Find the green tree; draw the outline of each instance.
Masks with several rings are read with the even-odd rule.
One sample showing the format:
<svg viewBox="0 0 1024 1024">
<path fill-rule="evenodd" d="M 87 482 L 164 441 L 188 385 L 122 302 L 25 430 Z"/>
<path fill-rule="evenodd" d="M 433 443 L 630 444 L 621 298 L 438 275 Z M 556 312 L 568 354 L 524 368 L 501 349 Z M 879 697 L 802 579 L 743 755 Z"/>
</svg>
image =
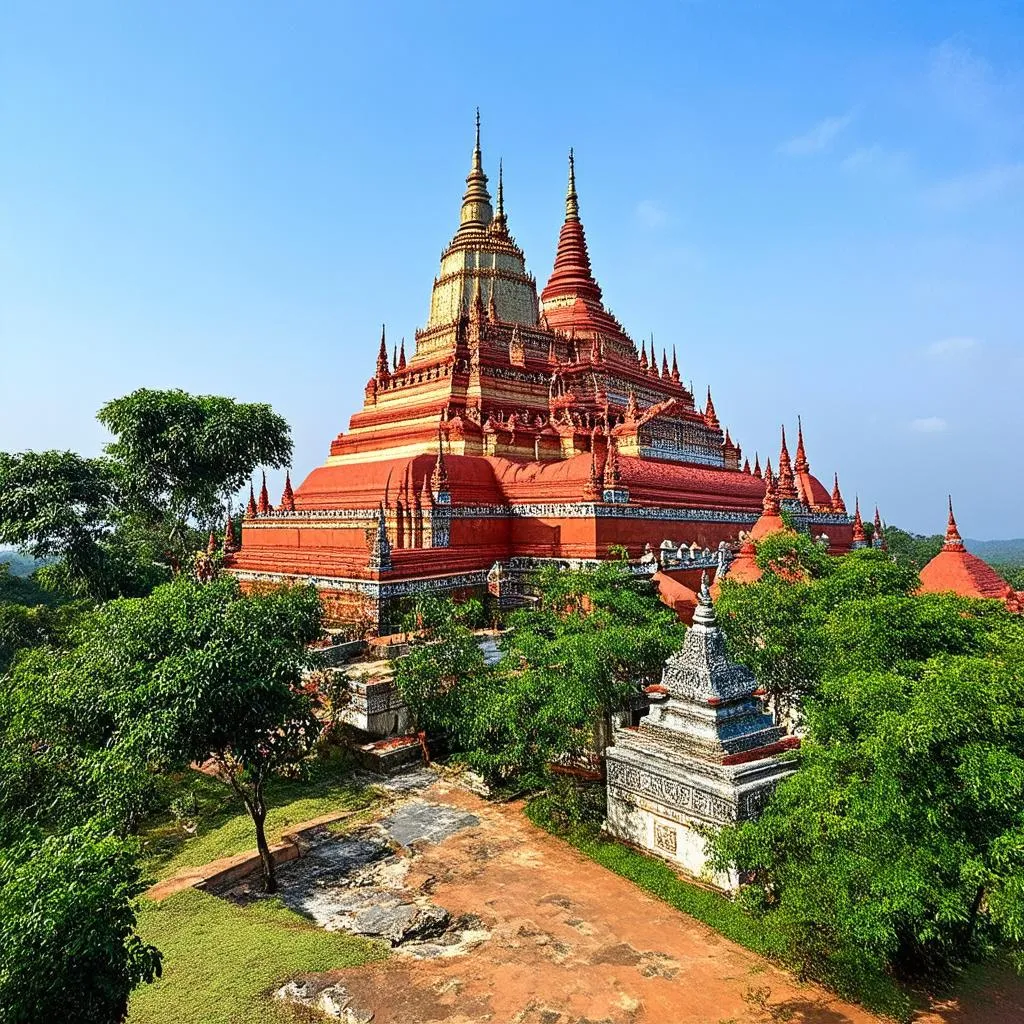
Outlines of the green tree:
<svg viewBox="0 0 1024 1024">
<path fill-rule="evenodd" d="M 906 531 L 894 526 L 886 526 L 885 537 L 889 553 L 899 563 L 910 567 L 919 572 L 940 550 L 944 539 L 942 535 L 933 535 L 927 536 Z"/>
<path fill-rule="evenodd" d="M 534 581 L 535 607 L 510 616 L 510 629 L 501 642 L 503 658 L 496 666 L 486 666 L 475 638 L 454 613 L 428 618 L 426 634 L 408 657 L 395 663 L 396 682 L 421 727 L 447 736 L 454 754 L 495 784 L 525 786 L 544 784 L 551 761 L 595 749 L 595 728 L 637 691 L 640 684 L 657 679 L 663 660 L 680 644 L 684 631 L 674 614 L 659 603 L 650 582 L 636 579 L 619 563 L 608 563 L 587 571 L 542 570 Z"/>
<path fill-rule="evenodd" d="M 160 976 L 160 954 L 135 933 L 137 899 L 147 887 L 138 868 L 135 846 L 86 825 L 66 833 L 26 839 L 0 850 L 0 1019 L 6 1024 L 38 1024 L 47 1020 L 74 1024 L 110 1024 L 125 1020 L 130 992 L 139 985 Z"/>
<path fill-rule="evenodd" d="M 886 595 L 850 603 L 834 610 L 828 629 L 839 635 L 858 625 L 861 632 L 841 638 L 847 652 L 807 704 L 809 735 L 798 752 L 799 771 L 780 785 L 760 820 L 726 829 L 712 842 L 720 864 L 733 863 L 752 878 L 742 897 L 787 938 L 790 955 L 800 968 L 848 989 L 852 979 L 869 971 L 895 971 L 905 977 L 954 968 L 995 942 L 1021 950 L 1024 923 L 1024 624 L 993 606 L 943 597 L 923 599 Z"/>
<path fill-rule="evenodd" d="M 65 569 L 66 578 L 78 594 L 99 597 L 107 596 L 105 556 L 103 543 L 113 529 L 116 487 L 110 465 L 105 460 L 84 458 L 72 452 L 45 451 L 14 454 L 0 452 L 0 542 L 16 546 L 37 559 L 59 559 Z"/>
<path fill-rule="evenodd" d="M 221 777 L 230 784 L 252 818 L 267 892 L 276 891 L 274 866 L 265 832 L 267 782 L 278 775 L 298 775 L 321 733 L 317 694 L 304 684 L 303 671 L 311 664 L 307 645 L 321 633 L 321 605 L 313 587 L 280 589 L 246 597 L 239 592 L 236 581 L 223 577 L 205 586 L 184 577 L 155 590 L 142 609 L 125 609 L 131 640 L 113 653 L 120 671 L 135 677 L 134 659 L 139 646 L 160 651 L 157 659 L 152 654 L 130 702 L 134 743 L 163 765 L 213 761 Z"/>
<path fill-rule="evenodd" d="M 126 507 L 150 524 L 162 524 L 173 547 L 183 555 L 188 549 L 188 526 L 193 523 L 206 530 L 222 518 L 226 496 L 234 493 L 259 465 L 282 467 L 291 459 L 292 445 L 288 424 L 267 405 L 240 403 L 222 396 L 195 396 L 180 390 L 139 390 L 104 404 L 97 417 L 116 437 L 105 449 L 117 468 Z"/>
</svg>

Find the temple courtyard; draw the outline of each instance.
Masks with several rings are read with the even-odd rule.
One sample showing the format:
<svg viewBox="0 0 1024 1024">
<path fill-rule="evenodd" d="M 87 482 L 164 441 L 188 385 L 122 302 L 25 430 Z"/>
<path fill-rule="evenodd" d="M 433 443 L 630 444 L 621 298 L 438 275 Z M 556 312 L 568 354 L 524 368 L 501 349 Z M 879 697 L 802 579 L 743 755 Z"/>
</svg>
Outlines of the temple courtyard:
<svg viewBox="0 0 1024 1024">
<path fill-rule="evenodd" d="M 444 1021 L 454 1024 L 487 1021 L 533 1024 L 631 1024 L 678 1021 L 735 1024 L 788 1021 L 822 1024 L 859 1024 L 879 1019 L 814 985 L 807 984 L 654 897 L 529 822 L 521 804 L 489 803 L 454 779 L 419 770 L 409 774 L 373 819 L 341 834 L 315 833 L 303 856 L 280 868 L 281 902 L 325 930 L 351 932 L 392 946 L 390 955 L 358 966 L 295 976 L 266 994 L 280 1007 L 328 1009 L 331 1020 L 383 1024 Z M 1010 981 L 1003 987 L 986 984 L 916 1019 L 919 1024 L 1006 1024 L 1024 1018 L 1024 986 Z M 256 879 L 223 888 L 216 895 L 246 914 L 259 910 L 262 900 Z M 162 984 L 175 984 L 173 959 Z"/>
</svg>

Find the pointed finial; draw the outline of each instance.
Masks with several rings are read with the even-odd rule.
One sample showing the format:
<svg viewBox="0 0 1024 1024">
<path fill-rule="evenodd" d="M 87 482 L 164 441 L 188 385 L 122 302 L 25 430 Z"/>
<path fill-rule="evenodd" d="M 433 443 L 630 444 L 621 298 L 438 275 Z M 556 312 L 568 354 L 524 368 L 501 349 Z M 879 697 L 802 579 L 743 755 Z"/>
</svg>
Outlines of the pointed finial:
<svg viewBox="0 0 1024 1024">
<path fill-rule="evenodd" d="M 499 158 L 499 172 L 496 205 L 496 214 L 502 217 L 504 213 L 503 196 L 503 160 Z"/>
<path fill-rule="evenodd" d="M 393 345 L 392 362 L 392 369 L 397 372 L 398 366 L 398 349 L 397 345 Z"/>
<path fill-rule="evenodd" d="M 717 416 L 717 414 L 713 403 L 710 385 L 708 387 L 707 392 L 706 409 L 705 407 L 704 417 L 709 426 L 716 428 L 720 425 Z"/>
<path fill-rule="evenodd" d="M 265 471 L 262 473 L 262 483 L 257 506 L 257 512 L 261 515 L 267 514 L 274 510 L 269 501 Z"/>
<path fill-rule="evenodd" d="M 207 549 L 207 556 L 212 557 L 216 554 L 217 546 L 217 542 L 216 535 L 212 529 L 209 534 Z"/>
<path fill-rule="evenodd" d="M 749 462 L 749 458 L 744 459 L 743 472 L 747 475 L 751 475 L 751 467 Z"/>
<path fill-rule="evenodd" d="M 400 344 L 397 367 L 400 370 L 406 369 L 407 364 L 404 349 L 404 337 L 403 337 Z"/>
<path fill-rule="evenodd" d="M 643 339 L 641 345 L 641 351 L 639 359 L 639 364 L 641 369 L 646 372 L 648 368 L 648 362 L 646 348 L 646 339 Z"/>
<path fill-rule="evenodd" d="M 254 490 L 252 482 L 250 482 L 250 492 L 247 507 L 246 505 L 245 516 L 247 518 L 252 518 L 256 516 L 257 512 L 257 508 Z"/>
<path fill-rule="evenodd" d="M 853 524 L 852 541 L 854 547 L 860 547 L 864 546 L 866 540 L 866 536 L 863 528 L 863 524 L 859 507 L 859 495 L 855 495 L 855 512 Z"/>
<path fill-rule="evenodd" d="M 667 353 L 663 347 L 663 353 L 661 375 L 663 379 L 669 379 L 669 368 L 667 358 Z"/>
<path fill-rule="evenodd" d="M 948 517 L 947 528 L 943 548 L 949 550 L 962 550 L 964 546 L 954 515 L 951 497 L 949 494 L 948 499 Z"/>
<path fill-rule="evenodd" d="M 384 323 L 382 326 L 380 344 L 377 358 L 376 375 L 377 379 L 386 379 L 389 375 L 388 356 L 386 348 L 386 329 Z"/>
<path fill-rule="evenodd" d="M 694 626 L 708 629 L 715 628 L 717 624 L 710 590 L 708 572 L 704 571 L 701 578 L 700 588 L 698 592 L 698 605 L 694 612 L 693 621 Z"/>
<path fill-rule="evenodd" d="M 223 549 L 226 555 L 236 552 L 238 549 L 234 528 L 233 519 L 229 508 L 225 523 L 224 532 Z"/>
<path fill-rule="evenodd" d="M 286 471 L 286 478 L 283 492 L 279 508 L 281 511 L 294 512 L 295 508 L 294 496 L 290 478 L 290 471 Z"/>
<path fill-rule="evenodd" d="M 802 430 L 802 420 L 798 414 L 798 442 L 794 467 L 797 473 L 805 473 L 809 472 L 809 464 L 806 455 Z"/>
<path fill-rule="evenodd" d="M 673 355 L 671 371 L 671 378 L 674 383 L 679 384 L 680 380 L 680 375 L 677 364 L 676 349 L 673 344 Z"/>
<path fill-rule="evenodd" d="M 574 165 L 574 151 L 570 147 L 569 156 L 569 168 L 568 183 L 566 201 L 566 220 L 579 220 L 579 212 L 578 199 L 576 189 Z"/>
<path fill-rule="evenodd" d="M 831 497 L 831 503 L 833 511 L 845 515 L 846 511 L 845 503 L 841 495 L 837 473 L 834 473 L 834 485 Z"/>
<path fill-rule="evenodd" d="M 755 461 L 753 469 L 753 475 L 758 478 L 762 478 L 762 470 L 759 461 L 759 455 L 757 451 L 755 451 Z"/>
</svg>

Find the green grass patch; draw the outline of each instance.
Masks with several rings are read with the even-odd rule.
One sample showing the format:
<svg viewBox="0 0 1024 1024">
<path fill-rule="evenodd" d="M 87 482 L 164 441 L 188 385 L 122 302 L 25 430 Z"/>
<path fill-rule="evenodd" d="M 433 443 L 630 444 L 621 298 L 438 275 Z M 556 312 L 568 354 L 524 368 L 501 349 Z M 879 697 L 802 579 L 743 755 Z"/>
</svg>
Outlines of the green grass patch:
<svg viewBox="0 0 1024 1024">
<path fill-rule="evenodd" d="M 229 785 L 197 771 L 187 771 L 167 778 L 160 802 L 167 808 L 146 822 L 139 832 L 146 871 L 159 879 L 171 876 L 183 868 L 200 866 L 214 860 L 255 848 L 255 832 L 251 819 Z M 336 762 L 316 762 L 302 779 L 277 780 L 268 787 L 267 837 L 271 844 L 279 842 L 282 834 L 301 822 L 337 811 L 363 809 L 376 805 L 384 798 L 375 787 L 355 783 L 347 767 Z"/>
<path fill-rule="evenodd" d="M 530 821 L 546 831 L 564 840 L 591 860 L 629 880 L 657 898 L 709 926 L 735 943 L 788 967 L 785 956 L 786 944 L 784 936 L 774 931 L 724 895 L 685 880 L 666 862 L 606 837 L 596 825 L 580 824 L 564 827 L 554 813 L 550 798 L 542 796 L 528 802 L 525 812 Z M 840 994 L 857 1001 L 870 1010 L 899 1020 L 909 1020 L 914 1000 L 895 980 L 887 976 L 864 975 L 854 991 L 847 986 Z M 820 978 L 821 983 L 829 985 L 829 978 Z"/>
<path fill-rule="evenodd" d="M 294 1015 L 270 999 L 270 991 L 296 975 L 358 965 L 386 957 L 386 946 L 340 932 L 325 932 L 271 899 L 242 906 L 192 889 L 157 903 L 143 900 L 138 925 L 142 938 L 158 947 L 164 955 L 162 978 L 152 984 L 142 986 L 132 995 L 127 1024 L 275 1024 L 294 1021 Z"/>
</svg>

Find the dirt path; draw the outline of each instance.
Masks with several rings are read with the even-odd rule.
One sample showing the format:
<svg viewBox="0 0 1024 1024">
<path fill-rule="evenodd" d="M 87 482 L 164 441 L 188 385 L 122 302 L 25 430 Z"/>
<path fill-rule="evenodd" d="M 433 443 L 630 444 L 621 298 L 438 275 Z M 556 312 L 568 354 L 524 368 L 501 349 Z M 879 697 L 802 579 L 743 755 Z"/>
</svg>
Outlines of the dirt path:
<svg viewBox="0 0 1024 1024">
<path fill-rule="evenodd" d="M 331 973 L 363 1008 L 373 1011 L 375 1024 L 409 1024 L 432 1021 L 467 1024 L 484 1020 L 528 1024 L 668 1024 L 673 1021 L 718 1024 L 764 1024 L 771 1021 L 791 1021 L 795 1024 L 867 1024 L 876 1018 L 790 976 L 588 860 L 562 842 L 533 827 L 517 808 L 492 805 L 461 789 L 438 782 L 423 797 L 471 812 L 480 823 L 423 848 L 411 864 L 406 883 L 455 915 L 479 914 L 492 936 L 460 957 L 418 960 L 398 955 L 381 964 Z"/>
</svg>

